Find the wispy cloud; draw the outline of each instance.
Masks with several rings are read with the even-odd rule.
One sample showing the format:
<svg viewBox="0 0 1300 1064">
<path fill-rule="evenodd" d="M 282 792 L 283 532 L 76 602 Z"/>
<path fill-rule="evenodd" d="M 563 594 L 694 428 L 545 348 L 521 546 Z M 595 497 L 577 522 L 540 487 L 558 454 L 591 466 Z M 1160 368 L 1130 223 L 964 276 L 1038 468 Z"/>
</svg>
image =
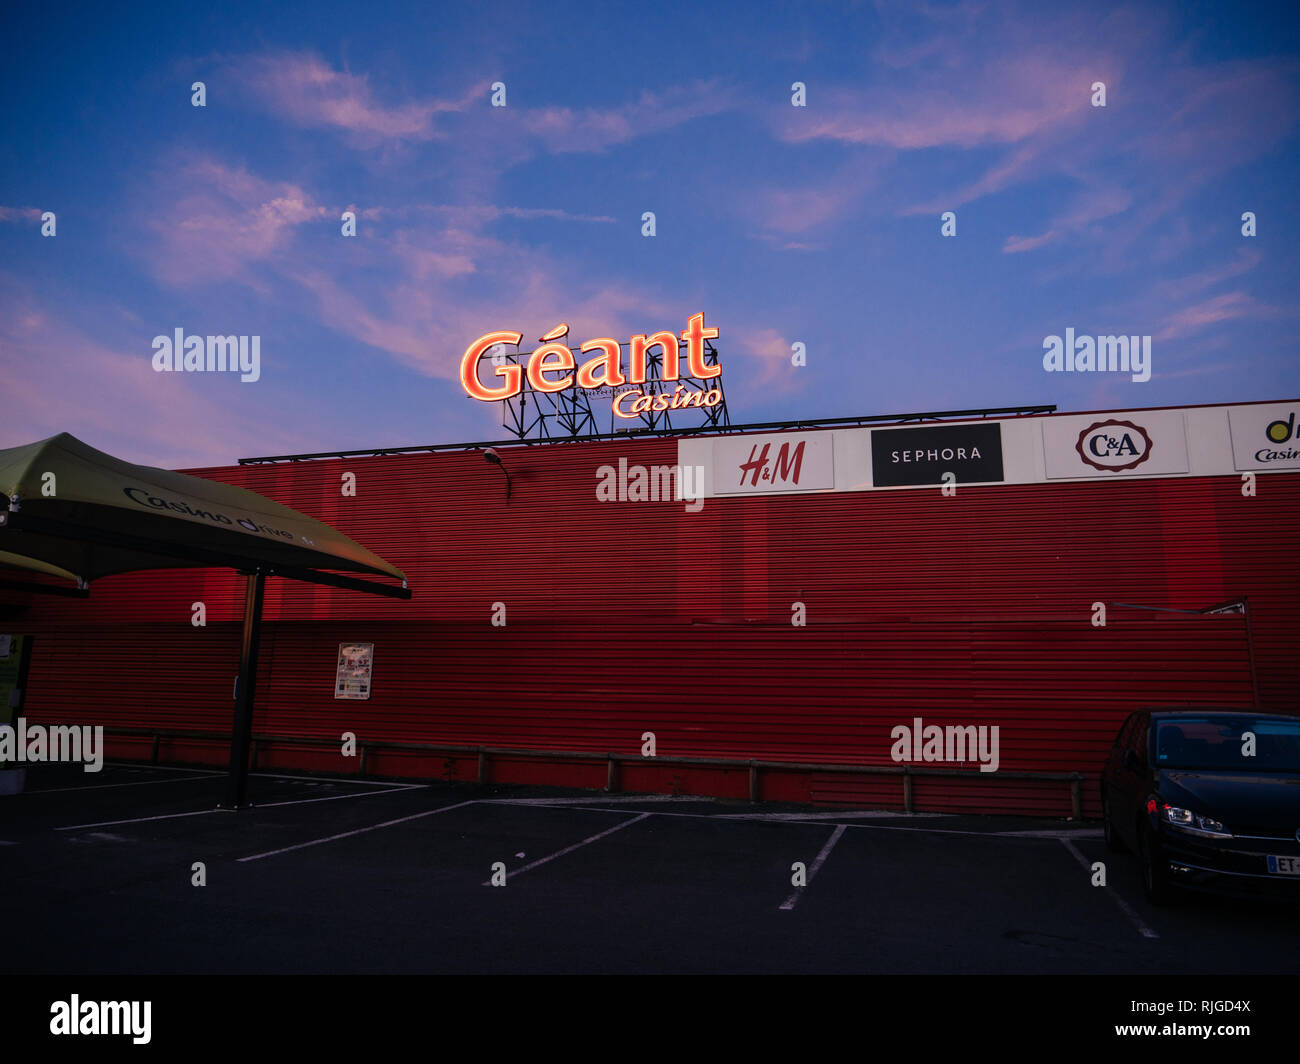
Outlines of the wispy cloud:
<svg viewBox="0 0 1300 1064">
<path fill-rule="evenodd" d="M 1183 337 L 1224 322 L 1241 319 L 1261 320 L 1276 317 L 1284 313 L 1278 308 L 1261 303 L 1244 291 L 1235 291 L 1225 293 L 1180 309 L 1168 315 L 1159 331 L 1155 335 L 1155 340 L 1165 340 Z"/>
<path fill-rule="evenodd" d="M 1046 232 L 1033 237 L 1009 236 L 1003 244 L 1003 253 L 1015 253 L 1033 250 L 1063 238 L 1076 236 L 1096 222 L 1113 217 L 1126 211 L 1132 203 L 1132 197 L 1125 191 L 1111 187 L 1086 188 L 1076 199 L 1069 209 L 1052 220 Z"/>
<path fill-rule="evenodd" d="M 828 87 L 805 108 L 782 109 L 775 124 L 776 134 L 790 144 L 823 139 L 853 145 L 887 147 L 905 151 L 942 147 L 967 149 L 991 145 L 1015 145 L 1037 135 L 1073 126 L 1089 112 L 1088 86 L 1097 79 L 1119 82 L 1114 59 L 1081 55 L 1077 49 L 1035 42 L 1031 50 L 985 63 L 986 54 L 970 51 L 958 42 L 935 40 L 918 44 L 928 54 L 945 54 L 950 60 L 939 74 L 913 70 L 891 77 L 889 85 L 857 89 Z"/>
<path fill-rule="evenodd" d="M 792 349 L 790 340 L 774 328 L 747 328 L 743 326 L 729 331 L 729 347 L 727 353 L 729 362 L 738 357 L 746 359 L 742 373 L 734 373 L 727 377 L 729 390 L 740 396 L 762 392 L 775 387 L 781 394 L 790 394 L 803 390 L 807 378 L 791 363 Z"/>
<path fill-rule="evenodd" d="M 383 141 L 428 141 L 442 134 L 436 123 L 437 116 L 464 111 L 477 99 L 485 99 L 487 82 L 469 86 L 460 98 L 451 100 L 431 98 L 385 103 L 371 86 L 369 77 L 338 70 L 314 52 L 279 52 L 240 56 L 227 63 L 233 79 L 256 103 L 275 116 L 299 127 L 340 130 L 368 146 Z"/>
<path fill-rule="evenodd" d="M 284 427 L 296 419 L 308 426 L 313 419 L 287 397 L 206 374 L 155 373 L 149 339 L 141 332 L 137 350 L 128 341 L 115 343 L 93 337 L 65 318 L 66 310 L 44 300 L 11 274 L 0 280 L 0 394 L 6 396 L 2 446 L 12 446 L 66 431 L 129 461 L 175 468 L 230 463 L 240 456 L 236 446 L 271 453 L 310 451 L 311 434 Z M 100 307 L 100 317 L 128 319 L 131 315 Z M 230 389 L 246 388 L 232 403 Z"/>
<path fill-rule="evenodd" d="M 40 208 L 30 207 L 21 208 L 0 206 L 0 222 L 39 222 L 42 212 Z"/>
<path fill-rule="evenodd" d="M 1159 281 L 1152 288 L 1152 294 L 1163 301 L 1178 302 L 1223 282 L 1253 271 L 1262 261 L 1263 255 L 1254 247 L 1241 247 L 1227 262 L 1218 263 L 1208 268 L 1186 276 Z"/>
<path fill-rule="evenodd" d="M 267 181 L 240 167 L 226 165 L 208 157 L 188 157 L 167 168 L 168 184 L 155 186 L 145 223 L 152 239 L 140 249 L 153 276 L 168 286 L 186 286 L 233 278 L 253 285 L 248 269 L 253 264 L 269 260 L 288 246 L 297 227 L 324 219 L 330 212 L 294 183 Z"/>
<path fill-rule="evenodd" d="M 479 225 L 504 219 L 527 220 L 544 220 L 589 223 L 614 223 L 618 220 L 612 216 L 582 214 L 555 208 L 526 208 L 515 206 L 499 206 L 488 204 L 406 204 L 408 205 L 366 207 L 359 212 L 361 217 L 368 220 L 405 219 L 422 216 L 438 217 L 446 220 L 448 224 L 467 225 Z"/>
<path fill-rule="evenodd" d="M 167 172 L 182 174 L 179 196 L 168 202 L 165 194 L 176 185 L 155 188 L 150 198 L 150 239 L 137 250 L 157 281 L 168 290 L 227 280 L 254 291 L 264 305 L 331 329 L 347 342 L 365 345 L 422 374 L 447 380 L 457 379 L 459 358 L 469 340 L 491 329 L 513 327 L 541 332 L 562 318 L 591 336 L 662 328 L 664 318 L 678 309 L 651 288 L 582 274 L 578 264 L 539 248 L 501 239 L 485 231 L 489 223 L 503 218 L 573 218 L 568 212 L 472 205 L 462 207 L 418 204 L 369 208 L 361 214 L 378 222 L 400 222 L 399 227 L 357 238 L 344 258 L 309 253 L 309 228 L 328 219 L 315 236 L 337 238 L 338 209 L 321 205 L 310 192 L 295 184 L 270 181 L 207 158 L 191 158 Z"/>
<path fill-rule="evenodd" d="M 699 118 L 724 113 L 735 108 L 738 95 L 716 78 L 671 87 L 660 92 L 644 91 L 635 101 L 606 108 L 574 108 L 550 106 L 538 108 L 504 109 L 512 113 L 504 117 L 534 137 L 547 152 L 594 152 L 641 137 L 665 131 Z"/>
<path fill-rule="evenodd" d="M 694 119 L 726 112 L 736 107 L 737 95 L 718 79 L 700 79 L 658 91 L 643 91 L 634 101 L 602 107 L 575 108 L 553 105 L 529 106 L 517 98 L 504 108 L 491 107 L 491 80 L 474 80 L 455 98 L 424 97 L 384 103 L 368 76 L 338 70 L 315 52 L 277 52 L 239 56 L 226 61 L 233 78 L 255 105 L 272 116 L 299 127 L 341 131 L 356 147 L 369 148 L 387 142 L 420 142 L 445 139 L 456 134 L 461 155 L 491 146 L 497 164 L 513 165 L 538 153 L 596 152 L 641 137 L 670 130 Z M 454 119 L 476 112 L 482 120 L 470 126 Z M 466 165 L 473 165 L 473 159 L 458 159 Z"/>
</svg>

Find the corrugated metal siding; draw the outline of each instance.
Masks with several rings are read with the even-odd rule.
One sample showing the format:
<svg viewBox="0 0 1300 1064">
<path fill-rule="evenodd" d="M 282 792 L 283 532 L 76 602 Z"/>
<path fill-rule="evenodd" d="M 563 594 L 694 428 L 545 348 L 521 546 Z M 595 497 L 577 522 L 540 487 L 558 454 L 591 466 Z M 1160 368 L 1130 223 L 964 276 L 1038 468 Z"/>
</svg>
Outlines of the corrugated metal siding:
<svg viewBox="0 0 1300 1064">
<path fill-rule="evenodd" d="M 643 731 L 655 731 L 659 754 L 890 765 L 891 728 L 913 722 L 999 726 L 1002 769 L 1096 772 L 1123 715 L 1139 705 L 1189 702 L 1250 703 L 1245 627 L 1240 616 L 1198 617 L 1111 607 L 1105 629 L 1090 624 L 1093 601 L 1195 610 L 1245 593 L 1251 598 L 1261 699 L 1269 707 L 1296 712 L 1300 682 L 1300 474 L 1261 475 L 1254 499 L 1232 477 L 961 488 L 952 499 L 930 490 L 707 500 L 698 514 L 677 503 L 597 502 L 597 468 L 607 464 L 673 465 L 675 441 L 647 440 L 502 449 L 514 488 L 507 505 L 502 475 L 477 453 L 398 456 L 198 471 L 252 489 L 334 525 L 406 571 L 417 597 L 401 602 L 277 580 L 269 581 L 255 732 L 336 738 L 346 729 L 366 738 L 635 753 Z M 187 570 L 98 581 L 89 601 L 47 600 L 33 605 L 24 627 L 37 633 L 28 711 L 30 718 L 220 730 L 229 728 L 244 583 L 233 574 Z M 987 774 L 976 781 L 924 778 L 915 781 L 916 808 L 1069 812 L 1066 784 L 1019 783 Z M 901 805 L 900 778 L 851 779 L 785 771 L 764 779 L 768 798 Z M 637 764 L 623 770 L 623 786 L 744 796 L 746 772 Z M 334 701 L 331 690 L 338 642 L 375 642 L 374 696 L 367 702 Z M 603 764 L 494 764 L 494 777 L 598 787 L 604 783 Z M 468 778 L 474 764 L 423 755 L 383 754 L 370 763 L 373 771 Z M 264 763 L 346 771 L 356 766 L 329 751 L 267 750 Z M 207 604 L 208 627 L 189 625 L 194 601 Z M 343 471 L 357 474 L 356 498 L 339 494 Z M 807 626 L 790 624 L 794 602 L 805 603 Z M 489 623 L 496 602 L 505 603 L 507 626 Z M 1095 812 L 1095 785 L 1084 796 Z"/>
</svg>

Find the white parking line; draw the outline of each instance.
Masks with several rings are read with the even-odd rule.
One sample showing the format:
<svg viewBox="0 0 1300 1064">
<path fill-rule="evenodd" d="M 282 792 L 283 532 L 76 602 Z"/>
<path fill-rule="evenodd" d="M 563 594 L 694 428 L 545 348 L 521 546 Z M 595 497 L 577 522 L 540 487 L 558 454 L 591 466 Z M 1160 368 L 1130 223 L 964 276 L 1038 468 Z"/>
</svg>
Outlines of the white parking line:
<svg viewBox="0 0 1300 1064">
<path fill-rule="evenodd" d="M 156 785 L 197 780 L 209 780 L 211 776 L 207 774 L 159 780 L 149 780 L 115 784 L 95 785 L 80 787 L 69 787 L 40 789 L 21 792 L 25 794 L 34 795 L 75 791 L 83 791 L 152 785 Z"/>
<path fill-rule="evenodd" d="M 203 810 L 94 823 L 58 827 L 53 830 L 68 831 L 86 828 L 140 823 L 225 812 L 232 812 L 228 809 L 210 809 Z M 393 785 L 383 790 L 331 796 L 321 798 L 303 799 L 253 805 L 248 808 L 252 810 L 317 802 L 366 797 L 414 789 L 419 789 L 420 785 Z M 179 782 L 177 781 L 150 781 L 154 782 Z"/>
<path fill-rule="evenodd" d="M 308 799 L 302 799 L 258 804 L 254 808 L 263 809 L 275 807 L 339 800 L 352 799 L 363 797 L 376 796 L 413 789 L 419 789 L 419 785 L 400 785 L 385 790 L 371 791 L 358 794 L 348 794 Z"/>
<path fill-rule="evenodd" d="M 779 908 L 784 911 L 789 911 L 794 908 L 801 894 L 807 888 L 835 845 L 846 830 L 847 825 L 838 825 L 833 832 L 807 871 L 805 885 L 797 888 Z"/>
<path fill-rule="evenodd" d="M 714 799 L 695 796 L 677 795 L 636 795 L 601 797 L 595 796 L 556 798 L 530 798 L 492 799 L 486 800 L 484 804 L 505 804 L 529 806 L 581 806 L 597 801 L 604 804 L 650 802 L 710 802 Z"/>
<path fill-rule="evenodd" d="M 56 827 L 55 831 L 70 831 L 88 828 L 147 822 L 204 815 L 210 815 L 216 813 L 232 812 L 232 810 L 220 809 L 204 810 L 120 820 Z"/>
<path fill-rule="evenodd" d="M 321 777 L 261 772 L 251 772 L 250 776 L 257 777 L 290 780 L 299 780 L 376 787 L 395 787 L 416 788 L 426 786 L 425 784 L 404 784 L 386 781 L 374 781 L 355 779 L 348 777 Z"/>
<path fill-rule="evenodd" d="M 516 876 L 538 867 L 625 828 L 652 815 L 650 812 L 646 812 L 590 837 L 509 873 L 511 877 Z M 491 878 L 483 884 L 483 886 L 492 886 Z"/>
<path fill-rule="evenodd" d="M 811 822 L 845 820 L 904 818 L 928 818 L 946 816 L 939 813 L 913 813 L 886 811 L 837 811 L 816 813 L 763 813 L 719 814 L 716 819 L 735 819 L 792 822 Z"/>
<path fill-rule="evenodd" d="M 471 800 L 387 821 L 381 823 L 278 849 L 237 859 L 239 863 L 255 860 L 362 834 L 367 832 L 410 821 L 478 803 Z"/>
<path fill-rule="evenodd" d="M 1159 934 L 1145 924 L 1138 915 L 1120 895 L 1117 891 L 1108 887 L 1106 891 L 1137 929 L 1143 937 L 1154 939 L 1159 938 Z M 1090 875 L 1092 871 L 1092 865 L 1069 839 L 1063 837 L 1059 839 L 1062 844 L 1076 859 Z"/>
<path fill-rule="evenodd" d="M 843 825 L 857 829 L 893 832 L 912 832 L 932 834 L 946 834 L 986 838 L 1019 839 L 1088 837 L 1097 835 L 1096 829 L 1076 829 L 1046 830 L 1041 832 L 993 831 L 974 831 L 937 827 L 914 827 L 868 823 L 848 823 Z M 648 815 L 696 819 L 737 821 L 742 820 L 751 820 L 756 822 L 816 825 L 825 821 L 780 818 L 772 819 L 766 814 L 715 814 L 659 811 L 654 809 Z M 603 812 L 621 812 L 591 805 L 568 807 L 577 810 Z M 510 800 L 490 800 L 499 804 L 510 804 Z M 930 814 L 912 814 L 925 816 Z M 950 814 L 935 814 L 946 816 Z"/>
<path fill-rule="evenodd" d="M 119 762 L 107 759 L 104 763 L 106 767 L 122 768 L 136 771 L 161 772 L 188 772 L 192 773 L 203 772 L 212 775 L 225 775 L 227 770 L 223 769 L 206 770 L 193 767 L 156 765 L 148 763 L 132 762 Z"/>
</svg>

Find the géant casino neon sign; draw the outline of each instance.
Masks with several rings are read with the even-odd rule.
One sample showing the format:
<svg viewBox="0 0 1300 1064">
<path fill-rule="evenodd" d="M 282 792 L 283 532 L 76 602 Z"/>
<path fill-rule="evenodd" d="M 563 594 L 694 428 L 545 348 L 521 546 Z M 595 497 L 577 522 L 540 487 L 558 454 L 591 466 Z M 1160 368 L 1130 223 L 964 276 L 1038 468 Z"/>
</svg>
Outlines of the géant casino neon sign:
<svg viewBox="0 0 1300 1064">
<path fill-rule="evenodd" d="M 532 352 L 526 368 L 513 362 L 494 360 L 493 373 L 502 383 L 485 385 L 479 378 L 480 361 L 497 345 L 519 345 L 523 335 L 515 331 L 495 331 L 479 337 L 467 349 L 461 362 L 461 383 L 470 397 L 486 402 L 507 400 L 521 393 L 525 374 L 532 389 L 549 394 L 574 387 L 585 389 L 616 388 L 647 383 L 649 350 L 658 345 L 662 350 L 661 381 L 681 379 L 678 335 L 670 331 L 630 337 L 628 371 L 623 372 L 621 344 L 607 337 L 588 340 L 579 347 L 582 352 L 601 352 L 577 367 L 572 349 L 561 339 L 569 333 L 565 322 L 541 337 L 541 345 Z M 635 388 L 615 393 L 612 403 L 613 412 L 622 418 L 634 418 L 645 412 L 695 407 L 714 407 L 723 400 L 719 388 L 686 390 L 680 383 L 672 394 Z M 721 376 L 721 366 L 705 364 L 705 341 L 719 338 L 719 329 L 705 327 L 703 311 L 690 317 L 679 338 L 686 343 L 687 377 L 704 380 Z"/>
</svg>

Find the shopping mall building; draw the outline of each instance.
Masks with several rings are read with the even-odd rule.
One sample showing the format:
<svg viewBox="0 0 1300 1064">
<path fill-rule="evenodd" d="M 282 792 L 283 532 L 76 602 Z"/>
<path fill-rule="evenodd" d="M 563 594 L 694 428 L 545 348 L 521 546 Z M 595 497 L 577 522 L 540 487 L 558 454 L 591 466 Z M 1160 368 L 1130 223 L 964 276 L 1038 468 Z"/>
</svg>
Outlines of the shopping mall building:
<svg viewBox="0 0 1300 1064">
<path fill-rule="evenodd" d="M 407 602 L 289 581 L 267 583 L 253 731 L 256 767 L 427 779 L 483 780 L 894 808 L 1096 815 L 1098 771 L 1119 725 L 1135 707 L 1204 704 L 1298 712 L 1300 695 L 1300 401 L 1078 413 L 935 414 L 790 426 L 730 427 L 492 443 L 411 450 L 255 459 L 191 474 L 247 488 L 325 522 L 402 569 L 414 596 Z M 0 629 L 31 636 L 24 714 L 32 722 L 106 725 L 110 756 L 226 765 L 246 582 L 234 571 L 171 569 L 102 578 L 85 600 L 0 591 Z"/>
</svg>

